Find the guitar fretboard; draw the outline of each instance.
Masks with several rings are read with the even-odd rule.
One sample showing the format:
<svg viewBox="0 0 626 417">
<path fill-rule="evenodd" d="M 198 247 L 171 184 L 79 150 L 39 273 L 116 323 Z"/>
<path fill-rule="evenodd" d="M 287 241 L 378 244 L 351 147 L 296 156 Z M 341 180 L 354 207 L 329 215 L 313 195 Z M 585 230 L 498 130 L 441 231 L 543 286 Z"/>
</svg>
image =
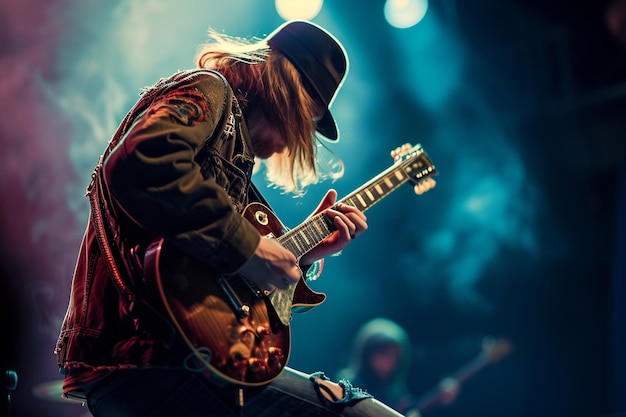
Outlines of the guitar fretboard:
<svg viewBox="0 0 626 417">
<path fill-rule="evenodd" d="M 410 153 L 410 157 L 393 165 L 339 201 L 340 202 L 355 207 L 362 211 L 366 211 L 394 191 L 403 184 L 410 180 L 417 183 L 436 173 L 435 167 L 418 144 Z M 279 241 L 286 248 L 299 257 L 311 250 L 336 229 L 322 213 L 318 213 L 293 229 L 280 236 Z"/>
</svg>

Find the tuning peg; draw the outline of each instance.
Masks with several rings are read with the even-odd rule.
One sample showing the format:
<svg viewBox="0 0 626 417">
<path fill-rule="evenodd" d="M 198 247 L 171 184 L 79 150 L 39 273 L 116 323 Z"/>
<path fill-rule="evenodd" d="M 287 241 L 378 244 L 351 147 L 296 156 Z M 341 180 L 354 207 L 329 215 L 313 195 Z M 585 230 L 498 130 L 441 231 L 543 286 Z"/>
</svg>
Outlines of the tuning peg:
<svg viewBox="0 0 626 417">
<path fill-rule="evenodd" d="M 436 186 L 436 182 L 433 178 L 429 177 L 421 181 L 414 186 L 414 192 L 419 195 L 420 195 L 435 187 Z"/>
<path fill-rule="evenodd" d="M 390 154 L 394 161 L 398 161 L 405 154 L 412 149 L 412 145 L 409 143 L 405 143 L 391 151 Z"/>
</svg>

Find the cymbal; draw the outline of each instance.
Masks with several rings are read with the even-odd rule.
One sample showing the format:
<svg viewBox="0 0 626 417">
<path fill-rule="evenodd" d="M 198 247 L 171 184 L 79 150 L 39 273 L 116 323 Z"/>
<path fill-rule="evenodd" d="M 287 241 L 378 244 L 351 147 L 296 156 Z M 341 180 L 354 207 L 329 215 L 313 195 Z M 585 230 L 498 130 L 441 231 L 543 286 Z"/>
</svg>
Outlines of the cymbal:
<svg viewBox="0 0 626 417">
<path fill-rule="evenodd" d="M 62 397 L 63 387 L 63 380 L 59 380 L 57 381 L 52 381 L 38 384 L 33 387 L 32 391 L 35 397 L 42 399 L 63 402 L 67 402 L 68 400 Z"/>
</svg>

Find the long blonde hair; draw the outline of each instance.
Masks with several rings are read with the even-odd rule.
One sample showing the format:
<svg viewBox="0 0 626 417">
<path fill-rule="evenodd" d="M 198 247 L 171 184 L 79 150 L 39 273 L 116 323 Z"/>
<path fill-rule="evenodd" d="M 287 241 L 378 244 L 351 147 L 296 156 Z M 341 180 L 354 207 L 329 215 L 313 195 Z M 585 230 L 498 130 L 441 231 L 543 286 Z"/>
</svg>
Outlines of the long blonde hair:
<svg viewBox="0 0 626 417">
<path fill-rule="evenodd" d="M 276 154 L 266 160 L 266 178 L 270 184 L 284 191 L 302 195 L 306 187 L 325 178 L 337 179 L 343 175 L 343 162 L 331 150 L 332 160 L 320 163 L 318 159 L 318 146 L 326 146 L 317 139 L 314 117 L 319 111 L 315 101 L 304 87 L 300 74 L 287 58 L 270 48 L 265 40 L 253 38 L 249 40 L 225 35 L 209 30 L 209 42 L 200 46 L 196 58 L 197 65 L 202 68 L 217 70 L 228 80 L 244 110 L 248 106 L 259 106 L 271 126 L 279 131 L 286 141 L 287 149 L 284 153 Z"/>
</svg>

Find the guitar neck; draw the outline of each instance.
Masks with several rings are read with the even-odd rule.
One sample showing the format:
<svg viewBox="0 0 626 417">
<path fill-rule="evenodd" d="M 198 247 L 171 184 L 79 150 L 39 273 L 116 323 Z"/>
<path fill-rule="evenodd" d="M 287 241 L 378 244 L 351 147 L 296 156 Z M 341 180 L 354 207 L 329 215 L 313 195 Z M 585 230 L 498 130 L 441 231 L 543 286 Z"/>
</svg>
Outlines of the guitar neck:
<svg viewBox="0 0 626 417">
<path fill-rule="evenodd" d="M 364 212 L 389 195 L 409 180 L 417 183 L 436 173 L 435 167 L 419 145 L 414 148 L 410 158 L 399 161 L 342 199 L 337 203 L 343 203 L 355 207 Z M 302 256 L 335 231 L 334 226 L 323 213 L 318 213 L 284 234 L 279 239 L 280 243 L 298 257 Z"/>
</svg>

